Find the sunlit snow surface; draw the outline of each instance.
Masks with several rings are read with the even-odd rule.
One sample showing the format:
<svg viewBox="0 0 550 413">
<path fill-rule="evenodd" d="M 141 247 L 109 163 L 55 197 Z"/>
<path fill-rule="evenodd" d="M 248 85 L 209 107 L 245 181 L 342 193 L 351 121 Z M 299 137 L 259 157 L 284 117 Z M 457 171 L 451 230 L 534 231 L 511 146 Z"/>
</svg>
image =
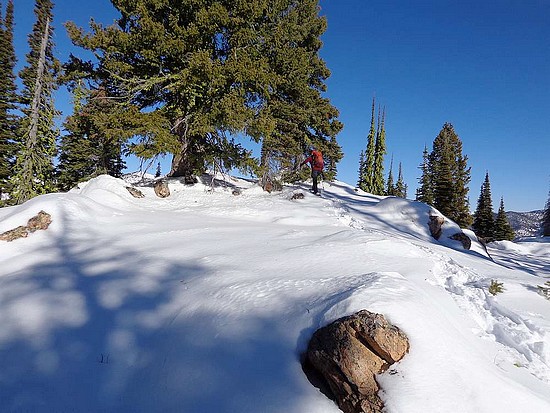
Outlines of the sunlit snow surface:
<svg viewBox="0 0 550 413">
<path fill-rule="evenodd" d="M 361 309 L 383 313 L 410 337 L 411 352 L 388 372 L 378 376 L 388 413 L 441 412 L 550 412 L 550 303 L 537 290 L 550 276 L 550 240 L 534 239 L 515 244 L 507 242 L 490 244 L 488 253 L 474 240 L 471 251 L 463 251 L 459 243 L 447 238 L 459 229 L 447 221 L 440 242 L 430 236 L 427 224 L 434 209 L 415 201 L 371 196 L 340 182 L 325 183 L 321 199 L 298 185 L 270 195 L 249 181 L 227 179 L 228 187 L 186 186 L 175 180 L 168 181 L 172 195 L 164 200 L 156 197 L 151 186 L 139 187 L 146 198 L 132 198 L 124 181 L 102 175 L 65 194 L 40 196 L 20 206 L 0 209 L 0 233 L 23 224 L 42 209 L 54 219 L 49 229 L 9 243 L 0 241 L 0 412 L 59 412 L 310 413 L 339 412 L 338 408 L 305 379 L 299 360 L 313 332 L 327 323 Z M 494 296 L 487 291 L 492 279 L 503 283 L 505 292 Z M 306 195 L 301 201 L 289 199 L 300 190 Z M 242 189 L 242 195 L 232 195 L 232 186 Z"/>
</svg>

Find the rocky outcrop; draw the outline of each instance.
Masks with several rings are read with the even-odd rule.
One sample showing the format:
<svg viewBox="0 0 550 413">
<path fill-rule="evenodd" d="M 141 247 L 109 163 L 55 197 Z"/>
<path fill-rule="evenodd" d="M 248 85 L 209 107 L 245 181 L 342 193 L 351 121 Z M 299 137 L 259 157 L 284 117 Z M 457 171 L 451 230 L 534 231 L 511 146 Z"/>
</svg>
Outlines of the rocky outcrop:
<svg viewBox="0 0 550 413">
<path fill-rule="evenodd" d="M 462 245 L 464 249 L 469 250 L 470 250 L 472 241 L 471 240 L 465 233 L 461 232 L 459 232 L 449 237 L 450 239 L 455 240 L 461 242 Z"/>
<path fill-rule="evenodd" d="M 382 413 L 383 403 L 378 394 L 379 386 L 375 378 L 376 374 L 382 373 L 392 364 L 402 359 L 409 350 L 408 337 L 398 328 L 390 324 L 383 315 L 363 310 L 355 314 L 338 320 L 316 331 L 310 340 L 303 364 L 304 371 L 312 383 L 318 387 L 322 392 L 335 401 L 341 410 L 347 413 Z"/>
<path fill-rule="evenodd" d="M 26 226 L 20 226 L 13 229 L 0 234 L 0 240 L 11 241 L 20 238 L 26 238 L 29 234 L 39 230 L 44 230 L 48 228 L 52 221 L 51 215 L 44 211 L 40 211 L 37 215 L 29 219 Z"/>
<path fill-rule="evenodd" d="M 442 228 L 444 221 L 444 217 L 436 215 L 430 215 L 429 218 L 430 220 L 428 224 L 432 237 L 436 239 L 437 240 L 439 239 L 442 233 Z"/>
<path fill-rule="evenodd" d="M 135 198 L 144 198 L 145 196 L 141 191 L 135 188 L 128 186 L 125 187 L 131 195 Z"/>
<path fill-rule="evenodd" d="M 158 180 L 154 185 L 154 191 L 157 196 L 161 198 L 165 198 L 169 196 L 170 196 L 170 191 L 168 185 L 165 181 L 161 180 Z"/>
</svg>

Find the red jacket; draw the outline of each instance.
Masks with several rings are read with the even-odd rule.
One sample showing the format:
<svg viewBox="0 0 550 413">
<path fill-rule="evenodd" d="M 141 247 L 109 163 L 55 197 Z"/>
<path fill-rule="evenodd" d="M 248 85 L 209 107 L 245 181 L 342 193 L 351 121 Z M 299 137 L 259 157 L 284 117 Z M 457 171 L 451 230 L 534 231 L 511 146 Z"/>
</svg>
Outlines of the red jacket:
<svg viewBox="0 0 550 413">
<path fill-rule="evenodd" d="M 313 171 L 322 171 L 324 166 L 324 161 L 323 163 L 322 155 L 319 153 L 317 157 L 321 161 L 319 162 L 314 162 L 313 155 L 313 151 L 311 155 L 302 162 L 301 165 L 303 165 L 306 163 L 310 163 Z"/>
</svg>

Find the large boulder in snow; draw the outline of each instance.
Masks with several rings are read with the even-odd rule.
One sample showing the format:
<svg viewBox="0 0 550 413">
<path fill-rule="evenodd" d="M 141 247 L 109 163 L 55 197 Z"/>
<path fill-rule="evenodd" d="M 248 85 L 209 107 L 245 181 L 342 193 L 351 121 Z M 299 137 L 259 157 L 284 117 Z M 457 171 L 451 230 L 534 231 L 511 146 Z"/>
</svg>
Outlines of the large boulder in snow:
<svg viewBox="0 0 550 413">
<path fill-rule="evenodd" d="M 428 224 L 432 237 L 436 239 L 437 240 L 439 239 L 442 233 L 442 228 L 444 221 L 444 217 L 436 215 L 430 215 L 429 218 L 430 220 Z"/>
<path fill-rule="evenodd" d="M 390 324 L 383 315 L 363 310 L 353 315 L 339 319 L 315 332 L 309 343 L 303 366 L 311 382 L 320 388 L 322 392 L 335 401 L 341 410 L 347 413 L 373 413 L 382 412 L 384 405 L 378 394 L 379 386 L 374 376 L 383 372 L 392 364 L 402 359 L 409 349 L 408 337 L 398 328 Z"/>
<path fill-rule="evenodd" d="M 127 186 L 125 187 L 131 195 L 135 198 L 144 198 L 145 196 L 141 191 L 133 187 Z"/>
<path fill-rule="evenodd" d="M 161 198 L 165 198 L 169 196 L 170 196 L 170 191 L 167 183 L 163 180 L 158 180 L 154 185 L 154 191 L 157 196 Z"/>
<path fill-rule="evenodd" d="M 29 234 L 34 232 L 38 230 L 44 230 L 48 228 L 52 221 L 51 215 L 44 211 L 40 211 L 37 215 L 29 219 L 26 226 L 20 226 L 18 227 L 0 234 L 0 240 L 11 241 L 15 240 L 15 239 L 27 237 Z"/>
</svg>

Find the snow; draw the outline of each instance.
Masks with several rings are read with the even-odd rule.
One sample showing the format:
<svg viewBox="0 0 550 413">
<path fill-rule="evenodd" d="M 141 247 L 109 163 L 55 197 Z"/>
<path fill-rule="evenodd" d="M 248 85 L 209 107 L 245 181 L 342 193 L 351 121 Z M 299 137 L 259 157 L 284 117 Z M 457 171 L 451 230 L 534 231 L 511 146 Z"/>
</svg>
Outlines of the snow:
<svg viewBox="0 0 550 413">
<path fill-rule="evenodd" d="M 0 209 L 0 233 L 23 224 L 42 209 L 53 216 L 50 228 L 13 242 L 0 242 L 0 396 L 2 412 L 203 412 L 328 413 L 340 410 L 306 380 L 299 361 L 314 330 L 336 319 L 362 309 L 382 313 L 410 337 L 410 354 L 378 377 L 387 412 L 550 412 L 550 302 L 536 291 L 550 276 L 550 240 L 541 238 L 490 244 L 487 252 L 473 237 L 472 251 L 464 251 L 460 243 L 447 238 L 459 228 L 447 220 L 440 243 L 430 236 L 427 224 L 434 209 L 422 203 L 390 197 L 375 197 L 341 182 L 325 183 L 321 199 L 309 193 L 306 186 L 285 187 L 282 192 L 266 193 L 251 181 L 227 178 L 227 187 L 187 186 L 170 179 L 170 198 L 157 198 L 150 183 L 139 187 L 146 197 L 136 200 L 124 189 L 128 182 L 102 175 L 67 193 L 40 196 L 22 205 Z M 494 296 L 487 292 L 492 279 L 504 284 L 504 292 Z M 304 192 L 304 200 L 290 200 L 295 192 Z M 242 194 L 234 197 L 232 187 L 241 188 Z"/>
</svg>

